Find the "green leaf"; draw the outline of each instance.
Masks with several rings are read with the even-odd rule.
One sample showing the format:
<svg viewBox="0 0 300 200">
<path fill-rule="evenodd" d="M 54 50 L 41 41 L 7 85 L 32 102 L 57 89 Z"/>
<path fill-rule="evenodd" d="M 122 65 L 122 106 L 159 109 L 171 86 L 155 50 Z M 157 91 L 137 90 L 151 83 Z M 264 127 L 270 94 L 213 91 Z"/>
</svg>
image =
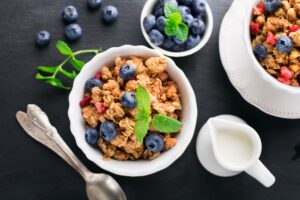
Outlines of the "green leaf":
<svg viewBox="0 0 300 200">
<path fill-rule="evenodd" d="M 166 18 L 170 17 L 173 13 L 179 12 L 177 5 L 173 3 L 166 3 L 164 7 L 164 13 Z"/>
<path fill-rule="evenodd" d="M 167 133 L 177 133 L 180 129 L 182 127 L 182 123 L 181 122 L 177 120 L 172 118 L 165 115 L 160 114 L 156 114 L 158 115 L 155 115 L 152 121 L 152 125 L 154 129 L 160 132 Z"/>
<path fill-rule="evenodd" d="M 60 69 L 60 72 L 65 76 L 72 79 L 75 79 L 76 75 L 77 75 L 75 71 L 74 70 L 71 72 L 69 72 L 63 69 Z"/>
<path fill-rule="evenodd" d="M 137 120 L 134 128 L 134 132 L 138 141 L 138 142 L 143 143 L 143 139 L 146 135 L 148 131 L 149 127 L 149 116 L 148 119 L 143 119 Z"/>
<path fill-rule="evenodd" d="M 53 67 L 43 66 L 39 66 L 36 68 L 40 71 L 48 73 L 54 73 L 56 71 L 57 67 Z"/>
<path fill-rule="evenodd" d="M 55 87 L 57 87 L 63 89 L 70 90 L 70 87 L 64 86 L 60 80 L 56 78 L 53 78 L 48 80 L 45 82 Z"/>
<path fill-rule="evenodd" d="M 166 21 L 166 25 L 164 30 L 166 35 L 169 36 L 174 36 L 176 33 L 178 26 L 175 21 L 168 19 Z"/>
<path fill-rule="evenodd" d="M 67 43 L 64 42 L 60 40 L 58 42 L 57 40 L 56 47 L 61 54 L 64 55 L 69 56 L 73 54 L 72 50 L 70 48 Z"/>
<path fill-rule="evenodd" d="M 187 25 L 184 23 L 180 23 L 178 26 L 176 34 L 175 33 L 176 38 L 183 42 L 184 41 L 186 41 L 189 33 L 189 29 Z"/>
<path fill-rule="evenodd" d="M 78 72 L 81 71 L 81 70 L 85 64 L 86 63 L 82 61 L 75 58 L 76 57 L 71 57 L 73 58 L 69 61 L 70 63 Z"/>
<path fill-rule="evenodd" d="M 136 95 L 136 99 L 137 105 L 138 113 L 144 113 L 149 115 L 151 111 L 150 96 L 148 92 L 145 88 L 140 85 L 139 85 L 135 94 Z"/>
<path fill-rule="evenodd" d="M 39 80 L 45 80 L 50 78 L 46 76 L 41 75 L 43 74 L 37 73 L 35 76 L 36 79 Z"/>
<path fill-rule="evenodd" d="M 182 17 L 180 13 L 178 12 L 176 12 L 172 14 L 169 18 L 169 19 L 173 21 L 177 24 L 180 24 L 182 21 Z"/>
</svg>

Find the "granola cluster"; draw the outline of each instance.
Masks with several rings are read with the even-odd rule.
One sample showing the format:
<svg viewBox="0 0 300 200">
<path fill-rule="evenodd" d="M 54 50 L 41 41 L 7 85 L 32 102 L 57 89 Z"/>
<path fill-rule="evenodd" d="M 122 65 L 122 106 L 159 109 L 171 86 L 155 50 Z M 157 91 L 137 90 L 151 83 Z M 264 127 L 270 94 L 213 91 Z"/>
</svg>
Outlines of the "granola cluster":
<svg viewBox="0 0 300 200">
<path fill-rule="evenodd" d="M 114 124 L 116 128 L 116 135 L 110 142 L 101 137 L 97 141 L 97 147 L 101 150 L 104 155 L 104 159 L 113 158 L 119 160 L 153 159 L 159 156 L 161 152 L 168 150 L 176 145 L 176 134 L 163 133 L 156 133 L 163 137 L 164 146 L 162 151 L 158 152 L 153 152 L 146 148 L 145 144 L 139 143 L 134 132 L 135 122 L 135 117 L 137 113 L 137 108 L 130 109 L 126 108 L 122 105 L 121 97 L 127 92 L 135 93 L 139 85 L 144 87 L 149 93 L 151 101 L 151 119 L 154 114 L 163 114 L 176 119 L 180 119 L 181 111 L 182 107 L 179 94 L 178 88 L 176 83 L 170 79 L 166 71 L 167 65 L 167 61 L 165 57 L 152 57 L 145 59 L 135 56 L 131 56 L 127 58 L 116 57 L 114 66 L 103 66 L 100 72 L 95 75 L 95 79 L 99 79 L 102 83 L 101 87 L 96 86 L 91 88 L 91 92 L 87 91 L 84 98 L 80 103 L 82 110 L 82 116 L 88 128 L 99 130 L 99 126 L 103 123 L 108 121 Z M 120 68 L 126 65 L 133 66 L 136 72 L 135 77 L 125 81 L 120 75 Z M 149 132 L 155 132 L 150 125 Z"/>
<path fill-rule="evenodd" d="M 270 74 L 279 81 L 285 84 L 297 87 L 299 87 L 300 75 L 300 28 L 300 0 L 263 0 L 253 8 L 253 17 L 250 25 L 251 39 L 254 53 L 260 63 L 266 70 Z"/>
</svg>

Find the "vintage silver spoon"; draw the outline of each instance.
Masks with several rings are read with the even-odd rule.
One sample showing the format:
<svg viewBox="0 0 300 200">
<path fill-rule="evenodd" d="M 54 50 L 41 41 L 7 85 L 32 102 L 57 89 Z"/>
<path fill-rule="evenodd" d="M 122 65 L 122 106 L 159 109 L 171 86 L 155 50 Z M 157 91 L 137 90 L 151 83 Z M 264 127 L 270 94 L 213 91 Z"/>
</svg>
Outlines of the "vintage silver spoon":
<svg viewBox="0 0 300 200">
<path fill-rule="evenodd" d="M 25 131 L 33 138 L 39 142 L 43 144 L 52 150 L 56 153 L 61 157 L 70 165 L 85 179 L 86 183 L 86 192 L 89 200 L 126 200 L 126 197 L 122 189 L 118 183 L 110 176 L 106 174 L 95 174 L 88 170 L 72 151 L 60 136 L 57 131 L 56 128 L 51 125 L 47 116 L 38 106 L 31 104 L 27 105 L 27 113 L 21 111 L 17 112 L 16 117 L 18 121 Z"/>
</svg>

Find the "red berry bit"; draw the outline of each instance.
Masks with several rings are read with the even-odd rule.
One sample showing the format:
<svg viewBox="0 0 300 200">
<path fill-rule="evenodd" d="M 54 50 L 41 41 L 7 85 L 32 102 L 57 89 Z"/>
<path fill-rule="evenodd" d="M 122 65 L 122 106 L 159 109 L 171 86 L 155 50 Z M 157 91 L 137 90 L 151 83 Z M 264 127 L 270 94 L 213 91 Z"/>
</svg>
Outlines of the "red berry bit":
<svg viewBox="0 0 300 200">
<path fill-rule="evenodd" d="M 280 68 L 280 74 L 282 78 L 287 79 L 289 80 L 293 78 L 293 73 L 288 67 L 284 66 Z"/>
<path fill-rule="evenodd" d="M 104 113 L 106 110 L 106 109 L 103 103 L 97 102 L 99 103 L 95 103 L 95 106 L 98 112 L 100 113 Z"/>
<path fill-rule="evenodd" d="M 300 28 L 296 25 L 294 25 L 289 31 L 289 33 L 298 31 L 299 29 Z"/>
<path fill-rule="evenodd" d="M 270 31 L 268 31 L 267 37 L 267 41 L 270 45 L 274 46 L 276 42 L 275 35 Z"/>
<path fill-rule="evenodd" d="M 277 80 L 285 84 L 290 85 L 291 83 L 292 82 L 288 79 L 282 78 L 283 77 L 278 77 Z"/>
<path fill-rule="evenodd" d="M 81 108 L 85 107 L 89 105 L 92 99 L 91 96 L 86 96 L 85 98 L 80 101 L 80 103 L 79 103 Z"/>
<path fill-rule="evenodd" d="M 259 24 L 256 22 L 251 22 L 250 25 L 250 33 L 254 35 L 258 35 L 260 31 Z"/>
<path fill-rule="evenodd" d="M 257 4 L 256 8 L 262 13 L 266 12 L 265 11 L 265 8 L 264 3 L 261 3 Z"/>
<path fill-rule="evenodd" d="M 102 79 L 102 75 L 99 71 L 98 73 L 96 73 L 94 77 L 98 79 Z"/>
</svg>

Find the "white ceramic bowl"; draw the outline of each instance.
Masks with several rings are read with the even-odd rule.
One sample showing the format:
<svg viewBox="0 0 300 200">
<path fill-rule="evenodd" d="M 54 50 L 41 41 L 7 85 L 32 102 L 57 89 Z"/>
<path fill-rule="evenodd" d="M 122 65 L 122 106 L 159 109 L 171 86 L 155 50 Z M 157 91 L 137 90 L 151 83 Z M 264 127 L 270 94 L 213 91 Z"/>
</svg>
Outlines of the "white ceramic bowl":
<svg viewBox="0 0 300 200">
<path fill-rule="evenodd" d="M 102 53 L 97 55 L 85 65 L 74 81 L 73 88 L 69 97 L 69 109 L 68 114 L 70 121 L 70 128 L 78 146 L 84 153 L 88 159 L 92 161 L 101 168 L 116 174 L 124 176 L 143 176 L 155 173 L 169 166 L 184 153 L 185 150 L 191 141 L 193 136 L 197 118 L 197 108 L 195 94 L 187 78 L 181 69 L 178 68 L 172 59 L 167 58 L 168 64 L 167 70 L 171 78 L 177 83 L 182 96 L 181 98 L 183 106 L 182 117 L 183 126 L 181 131 L 177 138 L 177 145 L 173 148 L 161 154 L 161 156 L 153 160 L 125 161 L 120 161 L 112 159 L 107 161 L 102 160 L 103 156 L 100 150 L 89 145 L 85 140 L 84 136 L 86 128 L 83 118 L 81 114 L 81 110 L 79 103 L 84 94 L 84 85 L 87 79 L 91 78 L 97 72 L 105 65 L 113 66 L 115 58 L 119 56 L 124 57 L 134 55 L 146 58 L 153 56 L 163 56 L 160 52 L 143 46 L 139 46 L 123 45 L 125 46 L 111 48 Z"/>
<path fill-rule="evenodd" d="M 300 88 L 291 86 L 280 82 L 268 73 L 264 68 L 259 62 L 254 55 L 251 43 L 250 30 L 250 24 L 252 17 L 252 12 L 253 8 L 256 4 L 260 2 L 259 0 L 251 0 L 251 3 L 250 3 L 243 21 L 244 23 L 244 41 L 246 45 L 247 51 L 249 55 L 253 61 L 254 65 L 254 67 L 259 73 L 263 79 L 271 84 L 275 87 L 280 90 L 284 90 L 288 92 L 293 94 L 296 93 L 300 93 Z"/>
<path fill-rule="evenodd" d="M 146 16 L 151 14 L 153 9 L 155 5 L 158 0 L 148 0 L 145 4 L 142 11 L 140 19 L 140 23 L 142 32 L 144 37 L 148 43 L 151 47 L 158 50 L 165 55 L 172 57 L 183 57 L 191 55 L 203 48 L 208 41 L 212 33 L 213 27 L 213 17 L 212 12 L 208 4 L 206 2 L 206 20 L 205 25 L 206 23 L 206 29 L 201 41 L 198 45 L 191 49 L 185 51 L 179 52 L 174 52 L 166 50 L 152 43 L 147 32 L 146 31 L 143 25 L 143 20 Z"/>
</svg>

